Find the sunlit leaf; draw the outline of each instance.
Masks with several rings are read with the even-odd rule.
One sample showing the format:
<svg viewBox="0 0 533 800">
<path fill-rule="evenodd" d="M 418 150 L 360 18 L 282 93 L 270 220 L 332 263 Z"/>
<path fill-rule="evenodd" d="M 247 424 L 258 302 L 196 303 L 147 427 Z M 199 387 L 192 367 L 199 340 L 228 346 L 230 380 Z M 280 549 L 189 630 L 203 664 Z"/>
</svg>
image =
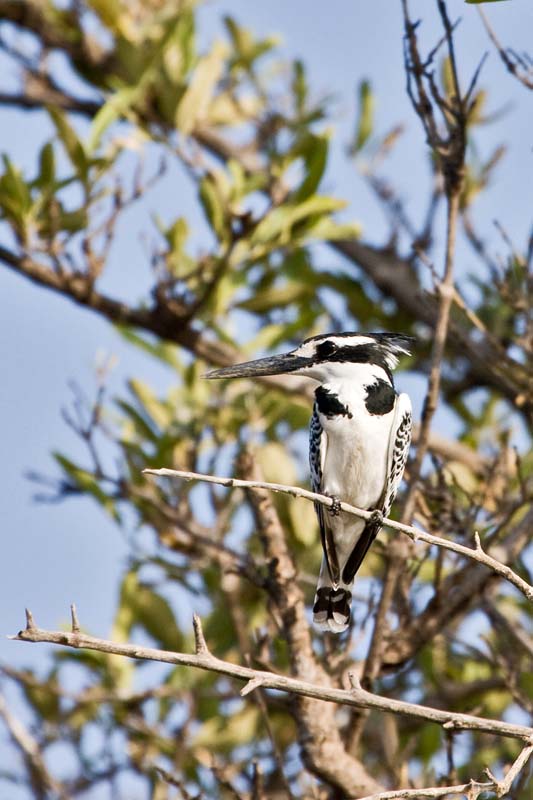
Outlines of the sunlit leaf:
<svg viewBox="0 0 533 800">
<path fill-rule="evenodd" d="M 73 165 L 77 170 L 82 180 L 86 181 L 88 177 L 89 164 L 87 155 L 83 144 L 68 120 L 65 114 L 56 108 L 50 106 L 48 110 L 54 124 L 59 137 Z"/>
<path fill-rule="evenodd" d="M 375 100 L 369 80 L 362 80 L 359 86 L 358 93 L 359 111 L 357 125 L 351 152 L 354 154 L 358 153 L 364 146 L 372 134 L 374 125 L 374 118 Z"/>
<path fill-rule="evenodd" d="M 206 118 L 209 105 L 212 99 L 213 93 L 222 71 L 224 60 L 227 54 L 227 50 L 223 43 L 216 41 L 210 53 L 199 61 L 187 88 L 178 106 L 176 116 L 176 126 L 184 135 L 192 132 L 198 122 Z"/>
<path fill-rule="evenodd" d="M 291 202 L 296 203 L 300 203 L 315 193 L 318 188 L 324 173 L 326 167 L 328 154 L 329 140 L 327 136 L 321 136 L 307 135 L 299 145 L 296 150 L 296 154 L 303 156 L 305 173 L 303 181 L 291 196 Z"/>
<path fill-rule="evenodd" d="M 89 153 L 94 152 L 100 143 L 102 137 L 105 132 L 112 124 L 123 116 L 139 99 L 142 95 L 142 91 L 141 87 L 125 87 L 112 94 L 95 115 L 92 121 L 87 143 L 87 148 Z"/>
<path fill-rule="evenodd" d="M 182 635 L 176 624 L 174 615 L 167 600 L 160 595 L 150 586 L 140 580 L 136 570 L 132 570 L 126 574 L 123 580 L 120 595 L 120 603 L 114 624 L 115 633 L 122 641 L 130 639 L 132 629 L 136 626 L 141 626 L 162 648 L 170 650 L 180 650 L 182 643 Z"/>
<path fill-rule="evenodd" d="M 206 174 L 201 182 L 199 192 L 200 199 L 206 216 L 211 226 L 220 239 L 226 235 L 225 215 L 225 211 L 222 197 L 212 174 Z"/>
</svg>

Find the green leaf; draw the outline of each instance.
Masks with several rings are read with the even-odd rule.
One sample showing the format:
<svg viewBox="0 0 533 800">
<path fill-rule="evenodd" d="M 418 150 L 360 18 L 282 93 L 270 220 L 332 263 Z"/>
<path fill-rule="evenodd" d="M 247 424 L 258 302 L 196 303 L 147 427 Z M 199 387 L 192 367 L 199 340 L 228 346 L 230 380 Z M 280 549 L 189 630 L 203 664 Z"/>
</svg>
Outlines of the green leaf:
<svg viewBox="0 0 533 800">
<path fill-rule="evenodd" d="M 123 11 L 122 4 L 117 0 L 88 0 L 88 6 L 93 10 L 105 27 L 115 34 L 120 33 L 124 34 L 124 31 L 129 28 L 123 24 L 127 16 Z"/>
<path fill-rule="evenodd" d="M 54 452 L 53 457 L 71 480 L 73 484 L 83 492 L 92 496 L 113 518 L 116 522 L 120 522 L 120 516 L 116 507 L 114 500 L 105 493 L 92 473 L 78 466 L 60 453 Z"/>
<path fill-rule="evenodd" d="M 200 183 L 199 196 L 204 212 L 213 230 L 217 235 L 219 239 L 223 239 L 226 233 L 225 212 L 222 198 L 215 180 L 211 174 L 206 174 Z"/>
<path fill-rule="evenodd" d="M 323 241 L 335 241 L 355 238 L 359 238 L 361 234 L 361 227 L 357 222 L 343 223 L 338 223 L 334 220 L 328 217 L 324 217 L 317 220 L 307 232 L 307 237 Z"/>
<path fill-rule="evenodd" d="M 134 395 L 138 400 L 143 410 L 147 414 L 149 419 L 153 420 L 157 426 L 163 430 L 171 423 L 173 415 L 169 409 L 161 400 L 159 400 L 153 391 L 148 385 L 141 381 L 136 379 L 131 379 L 128 383 L 129 387 Z"/>
<path fill-rule="evenodd" d="M 323 176 L 326 167 L 328 154 L 329 142 L 327 135 L 317 136 L 310 134 L 302 141 L 296 150 L 297 153 L 303 157 L 305 166 L 305 177 L 300 186 L 291 197 L 292 202 L 299 203 L 305 200 L 316 192 Z"/>
<path fill-rule="evenodd" d="M 256 313 L 262 314 L 273 309 L 286 307 L 292 303 L 297 302 L 314 295 L 314 287 L 308 284 L 302 283 L 291 282 L 282 286 L 269 288 L 264 291 L 255 293 L 249 298 L 239 303 L 236 307 Z"/>
<path fill-rule="evenodd" d="M 0 207 L 3 207 L 7 217 L 11 217 L 19 229 L 24 228 L 32 208 L 32 199 L 30 189 L 24 180 L 20 171 L 12 163 L 6 154 L 2 158 L 5 170 L 0 179 Z"/>
<path fill-rule="evenodd" d="M 254 39 L 252 33 L 247 29 L 238 25 L 232 17 L 226 16 L 223 20 L 231 40 L 235 53 L 232 59 L 231 67 L 240 67 L 248 71 L 252 70 L 255 61 L 261 56 L 268 52 L 279 43 L 279 39 L 273 35 L 264 39 Z"/>
<path fill-rule="evenodd" d="M 288 504 L 288 511 L 294 534 L 297 540 L 307 547 L 312 547 L 318 540 L 318 529 L 316 515 L 312 504 L 301 499 L 296 499 Z"/>
<path fill-rule="evenodd" d="M 81 491 L 91 495 L 113 518 L 116 522 L 120 522 L 120 516 L 115 505 L 115 501 L 105 493 L 92 473 L 79 467 L 60 453 L 53 452 L 53 457 L 72 481 Z"/>
<path fill-rule="evenodd" d="M 139 579 L 138 571 L 134 569 L 126 574 L 122 582 L 119 607 L 114 624 L 114 631 L 118 636 L 120 641 L 130 639 L 132 629 L 136 626 L 141 626 L 162 648 L 170 650 L 180 650 L 183 642 L 183 637 L 176 624 L 174 615 L 167 600 L 161 596 L 150 586 Z"/>
<path fill-rule="evenodd" d="M 173 368 L 177 368 L 180 363 L 177 353 L 177 346 L 160 339 L 151 340 L 137 333 L 131 329 L 121 326 L 115 326 L 120 334 L 127 342 L 149 354 L 151 356 L 167 364 Z"/>
<path fill-rule="evenodd" d="M 356 154 L 361 150 L 372 134 L 374 125 L 374 119 L 375 101 L 369 80 L 364 80 L 360 83 L 358 92 L 359 102 L 359 113 L 354 140 L 351 150 L 351 154 Z"/>
<path fill-rule="evenodd" d="M 243 709 L 230 717 L 212 716 L 203 723 L 196 733 L 192 742 L 192 747 L 216 748 L 217 751 L 228 751 L 240 745 L 246 745 L 257 736 L 257 730 L 261 720 L 259 709 L 248 703 Z"/>
<path fill-rule="evenodd" d="M 39 174 L 35 184 L 41 188 L 52 188 L 55 178 L 55 158 L 53 146 L 51 142 L 47 142 L 41 149 L 39 157 Z"/>
<path fill-rule="evenodd" d="M 297 60 L 294 62 L 293 69 L 292 90 L 295 100 L 295 105 L 297 110 L 300 114 L 304 113 L 308 94 L 308 87 L 305 73 L 305 69 L 302 61 Z"/>
<path fill-rule="evenodd" d="M 221 75 L 227 52 L 226 46 L 220 42 L 215 42 L 212 51 L 199 61 L 187 88 L 178 106 L 175 120 L 176 126 L 183 134 L 188 135 L 193 131 L 198 121 L 206 118 L 209 106 L 212 99 L 215 87 Z"/>
<path fill-rule="evenodd" d="M 125 115 L 142 96 L 144 91 L 143 87 L 141 85 L 133 87 L 125 87 L 113 93 L 99 110 L 93 118 L 89 133 L 87 144 L 87 152 L 94 153 L 98 146 L 104 133 L 110 125 Z"/>
<path fill-rule="evenodd" d="M 285 243 L 290 239 L 291 229 L 298 222 L 315 215 L 329 214 L 344 207 L 346 203 L 335 198 L 325 196 L 315 195 L 296 205 L 287 204 L 274 209 L 266 215 L 256 228 L 251 238 L 252 244 L 269 242 L 275 239 L 281 239 L 281 243 Z"/>
<path fill-rule="evenodd" d="M 173 84 L 180 84 L 191 69 L 196 55 L 195 34 L 195 21 L 194 14 L 190 11 L 185 10 L 180 13 L 174 32 L 172 39 L 165 50 L 163 58 L 163 66 L 168 77 Z"/>
<path fill-rule="evenodd" d="M 429 724 L 424 724 L 417 734 L 416 754 L 426 763 L 436 753 L 440 746 L 441 742 L 441 736 L 438 726 L 428 723 Z"/>
<path fill-rule="evenodd" d="M 87 154 L 81 141 L 63 113 L 54 107 L 49 107 L 48 110 L 60 139 L 65 148 L 71 162 L 76 169 L 83 182 L 87 182 L 89 166 Z"/>
<path fill-rule="evenodd" d="M 42 682 L 38 682 L 34 674 L 27 672 L 28 677 L 33 679 L 26 681 L 23 679 L 19 682 L 28 701 L 38 713 L 42 719 L 49 723 L 54 723 L 59 720 L 60 710 L 59 695 L 52 690 L 57 688 L 57 680 L 55 675 Z"/>
<path fill-rule="evenodd" d="M 85 208 L 81 208 L 73 211 L 62 211 L 59 218 L 59 227 L 63 230 L 73 233 L 87 228 L 88 222 L 88 215 Z"/>
</svg>

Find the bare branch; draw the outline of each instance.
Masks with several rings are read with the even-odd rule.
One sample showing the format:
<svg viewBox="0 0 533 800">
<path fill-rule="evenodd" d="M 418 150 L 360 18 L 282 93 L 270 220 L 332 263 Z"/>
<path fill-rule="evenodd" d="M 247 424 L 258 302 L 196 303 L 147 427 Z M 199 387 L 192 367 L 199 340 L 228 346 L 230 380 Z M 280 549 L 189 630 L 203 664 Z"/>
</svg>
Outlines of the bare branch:
<svg viewBox="0 0 533 800">
<path fill-rule="evenodd" d="M 497 785 L 495 786 L 498 797 L 503 797 L 508 794 L 514 781 L 527 763 L 533 752 L 533 744 L 529 744 L 528 746 L 524 747 L 518 757 L 510 768 L 502 781 L 497 781 L 489 770 L 486 771 L 491 780 Z"/>
<path fill-rule="evenodd" d="M 448 730 L 460 731 L 466 730 L 483 732 L 523 741 L 533 748 L 533 728 L 467 714 L 456 713 L 424 706 L 373 694 L 357 687 L 347 690 L 312 683 L 295 678 L 266 671 L 257 670 L 219 659 L 210 653 L 190 654 L 173 652 L 131 644 L 125 644 L 102 639 L 82 633 L 78 634 L 62 631 L 50 631 L 38 628 L 25 628 L 11 639 L 35 643 L 44 642 L 81 649 L 88 649 L 143 660 L 194 667 L 246 681 L 261 681 L 262 688 L 273 689 L 337 704 L 369 709 L 416 718 L 435 723 Z"/>
<path fill-rule="evenodd" d="M 481 792 L 489 791 L 495 789 L 496 785 L 493 781 L 487 782 L 478 782 L 473 780 L 466 784 L 420 789 L 405 789 L 393 790 L 361 798 L 361 800 L 394 800 L 399 799 L 406 800 L 411 797 L 415 800 L 419 798 L 435 798 L 444 797 L 451 794 L 461 794 L 466 796 L 470 800 L 475 800 Z"/>
<path fill-rule="evenodd" d="M 510 568 L 485 552 L 480 543 L 473 548 L 427 533 L 421 529 L 386 518 L 382 523 L 392 529 L 405 534 L 415 543 L 419 541 L 455 552 L 490 568 L 501 577 L 513 584 L 529 600 L 533 603 L 533 586 L 528 583 Z M 144 469 L 144 473 L 158 476 L 180 478 L 186 480 L 198 480 L 231 488 L 242 488 L 260 490 L 265 489 L 270 491 L 284 493 L 296 497 L 319 503 L 329 508 L 334 503 L 331 497 L 313 492 L 299 487 L 261 481 L 252 481 L 208 475 L 192 472 L 162 468 L 160 469 Z M 372 512 L 357 508 L 345 502 L 341 502 L 341 510 L 348 513 L 366 520 L 372 516 Z"/>
<path fill-rule="evenodd" d="M 486 14 L 479 5 L 477 9 L 486 31 L 489 37 L 496 48 L 502 61 L 510 73 L 515 77 L 527 88 L 533 90 L 533 71 L 532 66 L 526 63 L 511 50 L 506 48 L 501 44 L 489 22 Z"/>
<path fill-rule="evenodd" d="M 28 767 L 32 787 L 35 791 L 36 797 L 43 798 L 47 797 L 50 791 L 59 800 L 68 800 L 65 790 L 50 774 L 43 757 L 39 743 L 21 721 L 11 714 L 3 697 L 0 694 L 0 717 L 4 722 L 12 740 L 20 751 Z M 27 611 L 28 626 L 23 633 L 30 635 L 39 632 L 33 623 L 31 612 Z M 31 618 L 32 624 L 28 624 Z"/>
</svg>

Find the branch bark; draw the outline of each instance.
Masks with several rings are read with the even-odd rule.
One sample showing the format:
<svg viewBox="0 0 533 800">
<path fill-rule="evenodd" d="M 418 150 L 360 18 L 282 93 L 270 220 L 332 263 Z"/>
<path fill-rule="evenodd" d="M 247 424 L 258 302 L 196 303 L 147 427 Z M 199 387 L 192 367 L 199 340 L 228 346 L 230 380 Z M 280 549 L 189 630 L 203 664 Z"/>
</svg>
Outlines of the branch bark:
<svg viewBox="0 0 533 800">
<path fill-rule="evenodd" d="M 436 798 L 460 794 L 464 795 L 469 800 L 476 800 L 483 792 L 494 792 L 499 799 L 508 795 L 515 780 L 527 764 L 533 752 L 533 745 L 530 744 L 523 748 L 519 755 L 508 771 L 504 779 L 500 781 L 492 775 L 490 771 L 486 770 L 490 780 L 485 782 L 471 780 L 466 784 L 418 789 L 401 789 L 384 792 L 362 798 L 359 800 L 403 800 L 423 798 Z"/>
<path fill-rule="evenodd" d="M 533 586 L 528 583 L 509 567 L 488 554 L 483 549 L 478 535 L 476 535 L 476 544 L 474 549 L 428 533 L 416 527 L 404 524 L 384 517 L 383 524 L 406 535 L 415 543 L 419 541 L 455 552 L 489 568 L 516 587 L 529 601 L 533 602 Z M 179 478 L 186 480 L 197 480 L 221 485 L 226 487 L 252 489 L 258 491 L 265 490 L 283 493 L 331 507 L 334 502 L 331 497 L 313 492 L 299 487 L 261 481 L 221 477 L 186 471 L 161 468 L 159 469 L 144 469 L 143 473 L 164 477 Z M 363 519 L 369 519 L 373 513 L 341 501 L 341 510 Z"/>
<path fill-rule="evenodd" d="M 331 687 L 331 680 L 315 656 L 310 629 L 306 617 L 304 596 L 297 579 L 297 572 L 292 555 L 287 546 L 285 534 L 268 490 L 263 484 L 258 466 L 250 452 L 244 451 L 239 458 L 239 471 L 250 480 L 241 481 L 249 491 L 251 484 L 255 484 L 254 491 L 250 493 L 250 502 L 269 564 L 268 595 L 281 623 L 281 634 L 287 642 L 292 671 L 296 678 L 327 688 Z M 309 770 L 350 797 L 356 797 L 367 791 L 364 786 L 375 792 L 382 788 L 365 769 L 361 762 L 347 752 L 343 743 L 333 707 L 325 707 L 314 699 L 305 696 L 295 697 L 292 710 L 298 730 L 298 736 L 304 761 Z M 255 675 L 243 690 L 244 695 L 260 687 L 267 688 L 262 675 Z"/>
<path fill-rule="evenodd" d="M 39 628 L 32 619 L 32 623 L 10 639 L 34 643 L 45 642 L 81 649 L 88 649 L 136 659 L 193 667 L 217 673 L 245 681 L 244 694 L 251 681 L 250 691 L 258 687 L 283 691 L 302 697 L 306 697 L 337 704 L 370 709 L 419 719 L 434 723 L 449 731 L 476 731 L 519 740 L 533 747 L 533 728 L 501 721 L 441 710 L 373 694 L 362 689 L 354 677 L 352 690 L 334 688 L 266 671 L 257 670 L 219 659 L 208 651 L 193 654 L 179 653 L 145 647 L 135 644 L 125 644 L 98 638 L 76 631 L 51 631 Z M 198 618 L 195 626 L 200 625 Z"/>
</svg>

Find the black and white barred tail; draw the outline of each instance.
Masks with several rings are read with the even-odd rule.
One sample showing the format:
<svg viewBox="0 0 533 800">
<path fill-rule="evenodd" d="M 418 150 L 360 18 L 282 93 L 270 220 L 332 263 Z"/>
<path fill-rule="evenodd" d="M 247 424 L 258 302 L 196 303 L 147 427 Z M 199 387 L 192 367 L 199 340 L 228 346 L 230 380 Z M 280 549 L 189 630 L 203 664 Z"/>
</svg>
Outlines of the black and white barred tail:
<svg viewBox="0 0 533 800">
<path fill-rule="evenodd" d="M 313 606 L 313 621 L 320 630 L 336 633 L 341 633 L 349 627 L 350 619 L 352 595 L 351 590 L 351 584 L 345 584 L 341 579 L 339 585 L 334 585 L 331 579 L 325 558 L 322 564 Z"/>
<path fill-rule="evenodd" d="M 322 631 L 330 631 L 334 633 L 341 633 L 349 627 L 351 611 L 351 604 L 352 596 L 351 591 L 341 588 L 334 589 L 333 587 L 322 586 L 318 588 L 315 597 L 313 608 L 313 621 Z"/>
</svg>

